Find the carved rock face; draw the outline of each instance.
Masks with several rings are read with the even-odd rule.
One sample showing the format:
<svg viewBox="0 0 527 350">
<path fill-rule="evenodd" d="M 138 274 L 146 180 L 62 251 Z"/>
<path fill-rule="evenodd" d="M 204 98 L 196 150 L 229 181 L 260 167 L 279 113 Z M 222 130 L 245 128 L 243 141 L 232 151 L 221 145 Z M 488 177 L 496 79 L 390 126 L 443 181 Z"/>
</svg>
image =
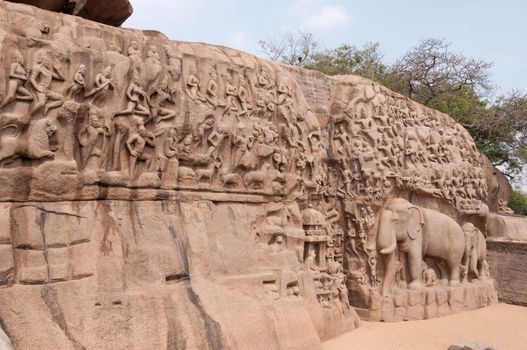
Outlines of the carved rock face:
<svg viewBox="0 0 527 350">
<path fill-rule="evenodd" d="M 318 348 L 323 340 L 357 327 L 358 317 L 353 307 L 360 307 L 366 319 L 391 321 L 431 318 L 496 302 L 496 289 L 486 273 L 469 274 L 460 287 L 464 238 L 460 225 L 468 222 L 483 231 L 487 213 L 487 185 L 478 151 L 468 132 L 446 115 L 424 107 L 366 79 L 352 76 L 331 77 L 271 62 L 232 49 L 202 44 L 171 41 L 156 33 L 108 28 L 86 20 L 0 2 L 0 46 L 5 64 L 0 83 L 0 273 L 0 317 L 17 349 L 103 348 L 126 349 L 167 348 Z M 389 202 L 404 202 L 413 209 L 403 235 L 420 244 L 429 238 L 427 251 L 403 241 L 391 225 L 386 231 L 394 234 L 378 241 L 381 213 Z M 379 296 L 383 283 L 392 292 Z M 448 258 L 448 272 L 439 261 Z M 380 255 L 383 243 L 391 247 Z M 442 252 L 456 251 L 454 258 Z"/>
</svg>

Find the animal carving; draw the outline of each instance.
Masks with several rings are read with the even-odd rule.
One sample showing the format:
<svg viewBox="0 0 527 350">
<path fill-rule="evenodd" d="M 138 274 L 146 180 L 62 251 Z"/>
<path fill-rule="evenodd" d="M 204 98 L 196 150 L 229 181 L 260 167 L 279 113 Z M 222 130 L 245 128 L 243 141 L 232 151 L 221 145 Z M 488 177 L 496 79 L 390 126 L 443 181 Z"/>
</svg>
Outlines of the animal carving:
<svg viewBox="0 0 527 350">
<path fill-rule="evenodd" d="M 203 169 L 196 169 L 195 173 L 198 183 L 200 183 L 202 179 L 208 180 L 209 185 L 211 184 L 215 169 L 218 165 L 218 161 L 211 160 L 209 163 L 208 167 Z"/>
<path fill-rule="evenodd" d="M 227 169 L 224 168 L 220 170 L 220 179 L 224 187 L 229 187 L 237 188 L 241 185 L 242 181 L 242 180 L 240 175 L 235 173 L 229 173 Z"/>
<path fill-rule="evenodd" d="M 485 279 L 489 277 L 488 272 L 488 265 L 486 259 L 486 240 L 483 234 L 471 223 L 465 223 L 462 228 L 465 235 L 465 252 L 463 257 L 462 270 L 462 275 L 463 279 L 467 278 L 470 273 L 473 276 L 477 279 Z"/>
<path fill-rule="evenodd" d="M 196 175 L 194 171 L 190 168 L 188 167 L 180 166 L 178 170 L 178 179 L 181 181 L 192 181 L 196 179 Z"/>
<path fill-rule="evenodd" d="M 267 172 L 268 172 L 270 168 L 270 164 L 265 164 L 262 168 L 261 170 L 255 171 L 251 171 L 245 174 L 244 179 L 245 186 L 249 189 L 263 189 L 265 188 L 264 184 L 267 176 Z"/>
<path fill-rule="evenodd" d="M 465 249 L 465 236 L 461 228 L 453 219 L 439 212 L 415 206 L 411 203 L 401 198 L 390 199 L 381 212 L 377 237 L 377 246 L 383 258 L 384 270 L 383 295 L 390 294 L 395 274 L 395 250 L 398 246 L 400 252 L 406 256 L 408 263 L 408 270 L 410 279 L 408 287 L 412 289 L 419 289 L 422 285 L 422 266 L 423 258 L 427 257 L 439 262 L 438 266 L 443 284 L 449 284 L 453 286 L 460 286 L 460 268 Z"/>
<path fill-rule="evenodd" d="M 6 135 L 0 139 L 0 161 L 8 159 L 22 158 L 24 159 L 37 160 L 45 158 L 54 158 L 55 154 L 50 150 L 49 139 L 56 131 L 57 129 L 56 125 L 50 120 L 45 118 L 33 122 L 29 127 L 26 133 L 22 134 L 18 132 L 14 135 Z M 18 131 L 18 126 L 14 125 L 12 127 Z M 12 126 L 7 126 L 2 129 L 6 129 Z"/>
<path fill-rule="evenodd" d="M 427 263 L 423 261 L 422 274 L 422 278 L 426 287 L 430 287 L 435 285 L 437 281 L 437 276 L 435 271 L 433 268 L 429 267 Z"/>
</svg>

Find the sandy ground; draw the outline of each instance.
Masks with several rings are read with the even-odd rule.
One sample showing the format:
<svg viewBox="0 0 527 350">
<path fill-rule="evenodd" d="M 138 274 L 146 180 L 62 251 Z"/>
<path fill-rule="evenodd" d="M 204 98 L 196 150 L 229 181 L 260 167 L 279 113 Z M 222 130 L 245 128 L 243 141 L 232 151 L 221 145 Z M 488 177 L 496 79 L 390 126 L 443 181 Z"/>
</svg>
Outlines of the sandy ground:
<svg viewBox="0 0 527 350">
<path fill-rule="evenodd" d="M 323 350 L 396 350 L 400 349 L 411 350 L 447 350 L 450 345 L 460 341 L 480 341 L 492 345 L 501 350 L 527 350 L 527 307 L 516 306 L 504 304 L 498 304 L 482 309 L 464 312 L 436 319 L 393 323 L 362 322 L 360 328 L 324 343 Z"/>
</svg>

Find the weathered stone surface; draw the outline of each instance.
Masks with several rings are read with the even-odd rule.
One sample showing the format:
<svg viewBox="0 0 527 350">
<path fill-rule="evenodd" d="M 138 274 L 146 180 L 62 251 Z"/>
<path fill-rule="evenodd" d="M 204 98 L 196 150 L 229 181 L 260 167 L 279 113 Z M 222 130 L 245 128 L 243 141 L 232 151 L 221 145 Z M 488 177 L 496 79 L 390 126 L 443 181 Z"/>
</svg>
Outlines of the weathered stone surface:
<svg viewBox="0 0 527 350">
<path fill-rule="evenodd" d="M 508 203 L 512 192 L 512 188 L 506 176 L 500 172 L 497 168 L 493 166 L 489 159 L 484 155 L 482 153 L 482 161 L 483 167 L 487 181 L 488 195 L 487 202 L 491 211 L 495 212 L 499 211 L 499 202 Z"/>
<path fill-rule="evenodd" d="M 113 0 L 109 1 L 91 0 L 6 0 L 12 2 L 25 4 L 35 6 L 46 10 L 66 13 L 82 17 L 97 22 L 114 26 L 119 26 L 133 13 L 133 8 L 128 0 Z"/>
<path fill-rule="evenodd" d="M 289 288 L 297 286 L 300 291 L 308 290 L 312 280 L 299 280 L 298 274 L 302 267 L 292 252 L 285 249 L 270 252 L 271 248 L 261 249 L 251 231 L 251 217 L 263 209 L 256 206 L 229 203 L 197 202 L 170 202 L 91 201 L 81 202 L 30 203 L 37 209 L 25 212 L 27 222 L 78 219 L 67 223 L 68 229 L 85 230 L 90 234 L 80 241 L 63 236 L 64 248 L 30 247 L 19 241 L 14 248 L 26 247 L 20 251 L 42 257 L 28 260 L 15 254 L 16 275 L 9 288 L 0 289 L 0 317 L 6 325 L 17 349 L 76 349 L 80 346 L 89 349 L 107 348 L 126 349 L 214 348 L 220 346 L 227 348 L 317 348 L 320 340 L 312 324 L 308 302 Z M 323 319 L 327 327 L 338 313 L 336 309 L 314 310 Z M 56 234 L 56 226 L 43 225 L 40 232 L 45 242 Z M 26 205 L 12 204 L 11 212 L 17 212 Z M 271 283 L 277 288 L 269 290 L 266 286 Z"/>
<path fill-rule="evenodd" d="M 0 285 L 0 318 L 15 347 L 23 349 L 165 349 L 184 348 L 319 349 L 321 341 L 358 327 L 357 309 L 365 319 L 392 321 L 428 318 L 496 303 L 496 292 L 487 268 L 485 244 L 488 190 L 482 158 L 468 132 L 446 115 L 424 107 L 369 80 L 352 76 L 331 77 L 268 61 L 229 48 L 168 40 L 157 32 L 113 28 L 73 17 L 0 1 L 0 46 L 4 71 L 0 72 Z"/>
<path fill-rule="evenodd" d="M 490 213 L 487 223 L 487 228 L 488 236 L 494 238 L 499 238 L 505 240 L 523 241 L 527 242 L 527 216 L 496 214 L 498 213 Z"/>
<path fill-rule="evenodd" d="M 513 304 L 527 306 L 527 241 L 512 241 L 496 239 L 492 238 L 487 241 L 488 251 L 488 261 L 491 274 L 496 280 L 499 298 L 501 301 Z"/>
</svg>

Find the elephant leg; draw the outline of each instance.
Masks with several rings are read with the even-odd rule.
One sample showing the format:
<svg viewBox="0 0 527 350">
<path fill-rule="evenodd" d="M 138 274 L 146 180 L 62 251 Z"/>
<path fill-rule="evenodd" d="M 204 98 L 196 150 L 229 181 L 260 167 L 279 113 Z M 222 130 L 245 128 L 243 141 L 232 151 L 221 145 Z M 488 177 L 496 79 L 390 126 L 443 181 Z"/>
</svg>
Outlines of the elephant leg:
<svg viewBox="0 0 527 350">
<path fill-rule="evenodd" d="M 405 254 L 400 252 L 398 258 L 401 265 L 401 269 L 402 269 L 400 273 L 401 280 L 399 282 L 398 287 L 404 289 L 406 289 L 409 278 L 408 273 L 408 266 L 407 259 Z"/>
<path fill-rule="evenodd" d="M 482 280 L 487 278 L 488 274 L 487 269 L 487 263 L 485 259 L 480 259 L 478 262 L 478 279 Z"/>
<path fill-rule="evenodd" d="M 409 285 L 409 289 L 418 289 L 422 287 L 422 261 L 421 250 L 416 251 L 407 253 L 409 272 L 411 281 Z"/>
<path fill-rule="evenodd" d="M 382 296 L 389 296 L 392 292 L 393 283 L 395 278 L 395 256 L 394 252 L 382 255 L 383 259 L 384 269 L 384 276 L 382 288 Z"/>
<path fill-rule="evenodd" d="M 454 262 L 455 263 L 449 263 L 450 275 L 450 285 L 451 287 L 455 287 L 460 286 L 460 268 L 459 264 Z"/>
<path fill-rule="evenodd" d="M 479 278 L 478 267 L 478 258 L 475 251 L 474 251 L 470 258 L 469 269 L 469 273 L 472 272 L 477 280 Z"/>
<path fill-rule="evenodd" d="M 446 265 L 446 262 L 442 260 L 437 261 L 437 265 L 440 271 L 440 275 L 439 279 L 440 281 L 440 285 L 447 286 L 448 286 L 448 281 L 449 271 Z"/>
</svg>

